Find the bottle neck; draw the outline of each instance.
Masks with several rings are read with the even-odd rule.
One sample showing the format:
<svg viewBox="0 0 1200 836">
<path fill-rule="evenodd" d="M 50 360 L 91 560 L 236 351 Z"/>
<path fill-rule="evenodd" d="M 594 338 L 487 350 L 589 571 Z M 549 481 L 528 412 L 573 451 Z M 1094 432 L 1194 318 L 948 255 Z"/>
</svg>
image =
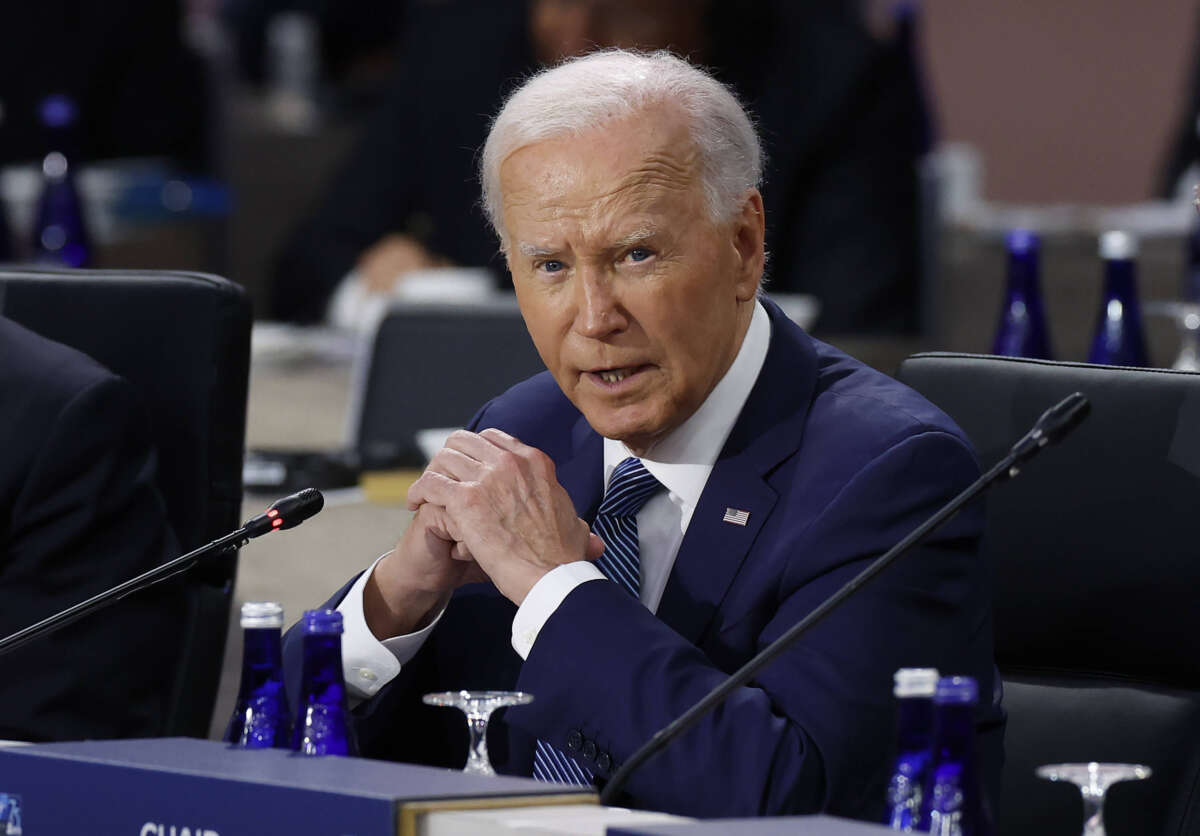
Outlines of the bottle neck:
<svg viewBox="0 0 1200 836">
<path fill-rule="evenodd" d="M 932 699 L 927 697 L 911 697 L 898 700 L 898 730 L 897 734 L 898 750 L 901 755 L 906 753 L 923 752 L 929 749 L 932 739 L 934 724 L 934 709 Z"/>
<path fill-rule="evenodd" d="M 245 628 L 244 633 L 244 663 L 258 666 L 281 667 L 281 628 Z"/>
<path fill-rule="evenodd" d="M 341 705 L 345 699 L 344 676 L 342 667 L 341 634 L 309 634 L 304 637 L 304 659 L 303 676 L 299 698 L 301 704 L 316 702 L 328 705 Z"/>
<path fill-rule="evenodd" d="M 1033 252 L 1014 253 L 1010 252 L 1008 264 L 1008 294 L 1010 302 L 1015 299 L 1019 299 L 1027 304 L 1040 296 L 1039 285 L 1040 272 L 1037 253 Z"/>
<path fill-rule="evenodd" d="M 1104 295 L 1106 302 L 1114 300 L 1121 302 L 1127 311 L 1137 303 L 1136 280 L 1136 266 L 1132 260 L 1124 259 L 1109 259 L 1105 261 L 1104 278 Z"/>
<path fill-rule="evenodd" d="M 935 726 L 935 748 L 939 762 L 955 761 L 961 763 L 967 762 L 972 757 L 974 734 L 974 715 L 973 706 L 968 703 L 950 703 L 937 706 Z"/>
<path fill-rule="evenodd" d="M 277 628 L 249 628 L 244 630 L 242 677 L 240 687 L 241 698 L 248 698 L 262 691 L 270 685 L 278 685 L 282 680 L 281 630 Z"/>
</svg>

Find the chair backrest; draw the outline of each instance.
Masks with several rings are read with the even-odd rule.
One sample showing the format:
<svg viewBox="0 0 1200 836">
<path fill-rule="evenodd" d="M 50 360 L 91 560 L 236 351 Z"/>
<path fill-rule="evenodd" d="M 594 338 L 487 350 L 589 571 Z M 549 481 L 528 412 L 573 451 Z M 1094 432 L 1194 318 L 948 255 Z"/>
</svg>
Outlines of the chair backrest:
<svg viewBox="0 0 1200 836">
<path fill-rule="evenodd" d="M 367 365 L 358 379 L 352 424 L 356 429 L 354 443 L 366 466 L 424 464 L 414 436 L 421 429 L 464 426 L 483 403 L 525 378 L 544 370 L 514 300 L 498 300 L 493 303 L 467 306 L 411 305 L 392 309 L 378 327 Z"/>
<path fill-rule="evenodd" d="M 904 361 L 898 376 L 948 413 L 968 433 L 985 468 L 999 459 L 1050 405 L 1078 390 L 1091 400 L 1091 414 L 1060 446 L 1045 451 L 1014 481 L 998 486 L 987 498 L 987 521 L 981 554 L 992 570 L 997 662 L 1004 680 L 1009 718 L 998 833 L 1034 836 L 1079 830 L 1081 803 L 1078 791 L 1034 778 L 1034 766 L 1053 762 L 1130 761 L 1152 765 L 1154 778 L 1114 788 L 1107 810 L 1111 833 L 1176 834 L 1200 832 L 1200 560 L 1196 532 L 1200 517 L 1200 374 L 931 352 Z"/>
<path fill-rule="evenodd" d="M 83 352 L 135 385 L 148 411 L 158 454 L 158 484 L 181 549 L 190 550 L 238 527 L 241 512 L 241 471 L 244 445 L 249 358 L 250 306 L 239 286 L 215 276 L 178 272 L 96 270 L 0 269 L 0 313 L 34 331 Z M 237 562 L 236 554 L 204 562 L 187 573 L 186 639 L 174 680 L 165 734 L 206 737 L 220 676 Z"/>
</svg>

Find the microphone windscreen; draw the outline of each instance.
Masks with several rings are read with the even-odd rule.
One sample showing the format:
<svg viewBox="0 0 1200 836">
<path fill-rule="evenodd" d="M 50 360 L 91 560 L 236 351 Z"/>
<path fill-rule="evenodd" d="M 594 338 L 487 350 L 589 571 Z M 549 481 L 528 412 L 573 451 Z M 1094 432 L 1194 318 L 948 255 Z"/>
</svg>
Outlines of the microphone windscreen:
<svg viewBox="0 0 1200 836">
<path fill-rule="evenodd" d="M 312 488 L 307 488 L 274 502 L 268 511 L 269 516 L 283 521 L 274 528 L 281 530 L 292 528 L 318 513 L 323 508 L 324 498 L 319 490 Z M 273 510 L 277 514 L 270 514 Z"/>
<path fill-rule="evenodd" d="M 1065 398 L 1049 410 L 1042 418 L 1043 430 L 1050 444 L 1056 442 L 1076 427 L 1086 416 L 1090 410 L 1090 401 L 1080 392 L 1075 392 Z"/>
</svg>

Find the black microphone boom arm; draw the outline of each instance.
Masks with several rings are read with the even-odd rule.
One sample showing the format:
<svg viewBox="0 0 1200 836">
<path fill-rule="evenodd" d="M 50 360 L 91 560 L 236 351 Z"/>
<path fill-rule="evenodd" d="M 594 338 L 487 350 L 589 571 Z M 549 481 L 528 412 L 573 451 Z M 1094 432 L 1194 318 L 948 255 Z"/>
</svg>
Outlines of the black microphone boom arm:
<svg viewBox="0 0 1200 836">
<path fill-rule="evenodd" d="M 56 631 L 93 612 L 133 593 L 165 580 L 192 567 L 201 559 L 245 545 L 250 539 L 272 531 L 297 525 L 320 510 L 323 504 L 323 497 L 317 490 L 310 488 L 278 501 L 266 512 L 253 518 L 237 530 L 205 545 L 63 610 L 7 636 L 0 640 L 0 655 L 10 652 L 46 634 Z M 285 521 L 275 524 L 273 519 L 285 517 Z"/>
<path fill-rule="evenodd" d="M 1006 456 L 923 523 L 857 575 L 675 720 L 660 730 L 622 764 L 600 793 L 600 803 L 611 805 L 633 771 L 690 727 L 794 643 L 801 636 L 913 546 L 953 517 L 967 504 L 997 480 L 1013 478 L 1018 473 L 1017 465 L 1033 456 L 1046 445 L 1058 440 L 1082 420 L 1090 407 L 1086 397 L 1077 391 L 1049 409 L 1039 419 L 1035 427 L 1012 448 Z"/>
</svg>

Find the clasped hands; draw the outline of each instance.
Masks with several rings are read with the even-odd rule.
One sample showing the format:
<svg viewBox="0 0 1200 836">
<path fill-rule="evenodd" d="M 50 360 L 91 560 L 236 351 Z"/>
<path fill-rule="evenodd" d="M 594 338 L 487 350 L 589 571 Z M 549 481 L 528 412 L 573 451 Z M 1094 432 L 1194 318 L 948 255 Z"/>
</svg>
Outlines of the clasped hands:
<svg viewBox="0 0 1200 836">
<path fill-rule="evenodd" d="M 379 638 L 410 633 L 426 625 L 444 606 L 453 590 L 465 584 L 490 579 L 504 596 L 519 605 L 536 582 L 557 565 L 580 560 L 595 560 L 603 552 L 604 544 L 576 514 L 572 501 L 557 480 L 553 463 L 544 453 L 499 430 L 487 428 L 481 432 L 456 431 L 408 491 L 408 508 L 417 512 L 396 547 L 377 564 L 364 592 L 364 614 L 372 631 Z"/>
</svg>

